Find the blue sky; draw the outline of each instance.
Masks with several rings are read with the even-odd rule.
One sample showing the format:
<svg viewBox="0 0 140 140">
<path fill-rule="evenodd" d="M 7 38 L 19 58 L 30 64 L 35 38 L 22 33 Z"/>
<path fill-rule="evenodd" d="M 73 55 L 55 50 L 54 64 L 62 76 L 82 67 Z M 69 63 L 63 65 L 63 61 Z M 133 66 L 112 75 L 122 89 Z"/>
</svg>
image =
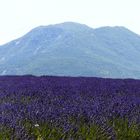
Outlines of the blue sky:
<svg viewBox="0 0 140 140">
<path fill-rule="evenodd" d="M 140 0 L 0 0 L 0 44 L 2 44 L 12 40 L 13 39 L 17 38 L 23 35 L 33 28 L 37 26 L 44 25 L 59 23 L 67 21 L 72 21 L 81 23 L 86 24 L 94 28 L 102 26 L 124 26 L 137 33 L 140 34 Z"/>
</svg>

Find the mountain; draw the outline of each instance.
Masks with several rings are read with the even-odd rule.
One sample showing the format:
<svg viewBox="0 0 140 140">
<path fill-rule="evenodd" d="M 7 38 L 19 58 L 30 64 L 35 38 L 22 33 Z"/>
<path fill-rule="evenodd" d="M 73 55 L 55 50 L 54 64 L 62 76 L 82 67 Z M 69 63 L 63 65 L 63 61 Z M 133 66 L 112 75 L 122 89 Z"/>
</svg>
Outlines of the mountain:
<svg viewBox="0 0 140 140">
<path fill-rule="evenodd" d="M 103 27 L 94 29 L 82 24 L 70 22 L 66 22 L 64 23 L 46 26 L 40 26 L 32 30 L 24 36 L 10 42 L 4 45 L 0 46 L 0 75 L 22 75 L 26 74 L 39 75 L 74 76 L 92 76 L 97 77 L 120 78 L 140 78 L 140 36 L 136 34 L 124 27 L 117 26 L 113 27 Z"/>
</svg>

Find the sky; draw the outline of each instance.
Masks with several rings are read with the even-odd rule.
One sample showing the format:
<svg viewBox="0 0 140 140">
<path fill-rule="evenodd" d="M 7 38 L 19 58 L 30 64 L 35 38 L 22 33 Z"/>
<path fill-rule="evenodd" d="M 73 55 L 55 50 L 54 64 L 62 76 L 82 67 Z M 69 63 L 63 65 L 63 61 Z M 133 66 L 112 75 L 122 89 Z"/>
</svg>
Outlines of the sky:
<svg viewBox="0 0 140 140">
<path fill-rule="evenodd" d="M 85 24 L 91 27 L 95 28 L 103 26 L 124 26 L 128 28 L 138 34 L 140 34 L 140 0 L 0 0 L 0 45 L 1 45 L 12 40 L 20 37 L 28 32 L 32 29 L 38 26 L 42 25 L 46 25 L 60 23 L 68 21 L 71 21 L 80 23 Z"/>
</svg>

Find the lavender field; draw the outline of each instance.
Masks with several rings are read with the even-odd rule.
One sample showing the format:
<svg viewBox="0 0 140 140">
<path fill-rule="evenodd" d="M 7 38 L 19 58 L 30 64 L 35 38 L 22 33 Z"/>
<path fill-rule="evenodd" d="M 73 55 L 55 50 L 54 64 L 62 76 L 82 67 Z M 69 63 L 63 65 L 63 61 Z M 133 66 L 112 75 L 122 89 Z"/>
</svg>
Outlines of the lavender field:
<svg viewBox="0 0 140 140">
<path fill-rule="evenodd" d="M 44 76 L 40 77 L 30 76 L 1 76 L 0 79 L 0 140 L 113 140 L 140 140 L 140 80 L 134 80 L 130 79 L 122 80 L 118 79 L 86 78 L 78 77 L 80 78 L 66 77 L 58 77 Z"/>
</svg>

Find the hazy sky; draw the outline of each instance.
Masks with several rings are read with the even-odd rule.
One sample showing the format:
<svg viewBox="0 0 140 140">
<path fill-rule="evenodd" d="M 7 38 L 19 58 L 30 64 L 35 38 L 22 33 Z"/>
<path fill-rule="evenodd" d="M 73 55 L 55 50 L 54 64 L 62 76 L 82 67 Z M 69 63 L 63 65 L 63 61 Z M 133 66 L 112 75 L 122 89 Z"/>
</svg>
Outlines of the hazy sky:
<svg viewBox="0 0 140 140">
<path fill-rule="evenodd" d="M 120 26 L 124 26 L 137 33 L 140 34 L 140 0 L 0 0 L 0 44 L 2 44 L 11 40 L 19 37 L 26 33 L 31 29 L 37 26 L 41 25 L 45 25 L 59 23 L 66 21 L 72 21 L 86 24 L 94 28 L 102 26 L 113 26 L 117 25 Z"/>
</svg>

